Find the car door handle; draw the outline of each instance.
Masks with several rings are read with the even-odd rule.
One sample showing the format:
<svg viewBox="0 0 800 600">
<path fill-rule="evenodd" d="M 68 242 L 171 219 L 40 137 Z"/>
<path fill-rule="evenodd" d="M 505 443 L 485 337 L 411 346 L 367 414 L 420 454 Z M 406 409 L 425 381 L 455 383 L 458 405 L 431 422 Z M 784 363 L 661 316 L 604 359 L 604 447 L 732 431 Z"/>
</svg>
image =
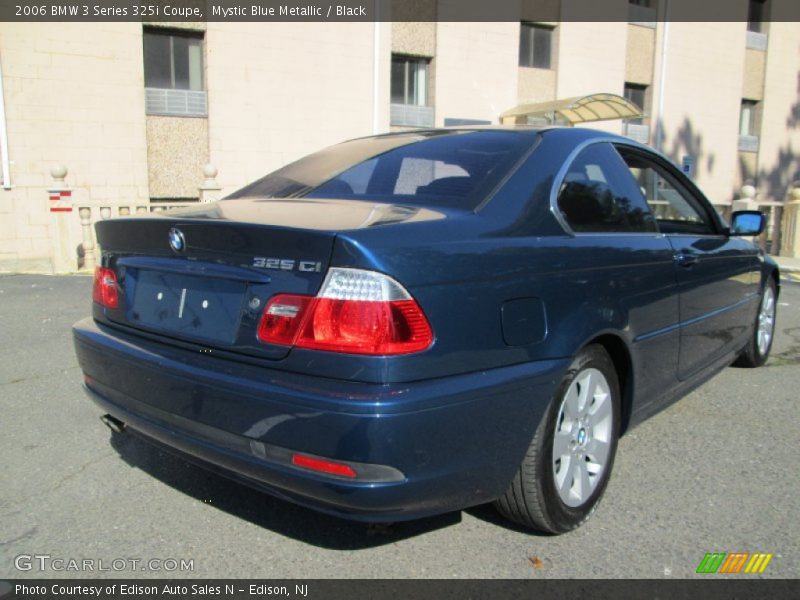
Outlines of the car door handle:
<svg viewBox="0 0 800 600">
<path fill-rule="evenodd" d="M 688 254 L 679 254 L 675 256 L 675 260 L 678 265 L 684 268 L 690 268 L 694 266 L 698 262 L 698 258 L 696 255 Z"/>
</svg>

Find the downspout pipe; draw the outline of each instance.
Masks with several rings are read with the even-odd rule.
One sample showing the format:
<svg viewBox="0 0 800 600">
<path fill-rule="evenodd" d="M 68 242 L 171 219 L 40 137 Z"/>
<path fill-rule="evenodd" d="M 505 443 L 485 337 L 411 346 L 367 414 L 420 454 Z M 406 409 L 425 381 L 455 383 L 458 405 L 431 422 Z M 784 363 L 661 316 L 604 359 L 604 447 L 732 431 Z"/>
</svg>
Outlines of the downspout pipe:
<svg viewBox="0 0 800 600">
<path fill-rule="evenodd" d="M 379 16 L 380 0 L 374 0 L 373 46 L 373 121 L 372 126 L 373 134 L 379 134 L 380 122 L 379 116 L 380 110 L 380 83 L 379 79 L 380 73 L 380 21 Z"/>
<path fill-rule="evenodd" d="M 658 90 L 658 99 L 657 103 L 658 109 L 658 120 L 656 124 L 655 147 L 658 151 L 663 153 L 664 123 L 663 113 L 664 105 L 664 95 L 666 84 L 667 66 L 669 45 L 668 41 L 670 29 L 669 14 L 669 0 L 664 0 L 663 28 L 661 42 L 661 59 Z"/>
<path fill-rule="evenodd" d="M 2 182 L 3 188 L 7 190 L 11 189 L 10 167 L 10 163 L 8 147 L 8 138 L 3 82 L 2 62 L 0 59 L 0 155 L 2 158 Z"/>
</svg>

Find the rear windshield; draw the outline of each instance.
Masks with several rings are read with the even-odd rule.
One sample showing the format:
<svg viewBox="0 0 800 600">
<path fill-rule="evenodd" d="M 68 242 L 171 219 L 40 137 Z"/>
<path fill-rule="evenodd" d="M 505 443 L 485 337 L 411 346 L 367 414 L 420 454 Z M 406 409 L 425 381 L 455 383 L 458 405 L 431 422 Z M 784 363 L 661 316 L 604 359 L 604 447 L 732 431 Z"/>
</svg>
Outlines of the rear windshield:
<svg viewBox="0 0 800 600">
<path fill-rule="evenodd" d="M 270 174 L 233 194 L 228 198 L 263 197 L 289 197 L 354 199 L 405 204 L 474 209 L 510 171 L 532 144 L 533 136 L 519 132 L 487 131 L 454 131 L 367 138 L 346 142 L 311 155 Z"/>
</svg>

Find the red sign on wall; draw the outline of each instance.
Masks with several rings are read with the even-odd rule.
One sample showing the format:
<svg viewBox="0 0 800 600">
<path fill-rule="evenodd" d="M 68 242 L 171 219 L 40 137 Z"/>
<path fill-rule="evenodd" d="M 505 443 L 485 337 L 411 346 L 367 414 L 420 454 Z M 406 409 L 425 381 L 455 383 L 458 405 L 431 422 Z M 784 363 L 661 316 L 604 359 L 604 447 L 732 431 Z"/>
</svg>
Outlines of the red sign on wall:
<svg viewBox="0 0 800 600">
<path fill-rule="evenodd" d="M 71 190 L 60 190 L 56 189 L 54 190 L 48 190 L 50 202 L 50 212 L 72 212 Z"/>
</svg>

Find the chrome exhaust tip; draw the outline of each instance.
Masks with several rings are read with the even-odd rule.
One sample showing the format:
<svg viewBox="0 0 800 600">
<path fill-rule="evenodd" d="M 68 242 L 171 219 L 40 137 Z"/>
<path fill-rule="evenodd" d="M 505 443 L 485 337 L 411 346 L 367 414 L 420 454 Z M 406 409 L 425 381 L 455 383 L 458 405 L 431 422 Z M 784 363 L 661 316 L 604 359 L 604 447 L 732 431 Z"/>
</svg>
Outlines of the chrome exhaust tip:
<svg viewBox="0 0 800 600">
<path fill-rule="evenodd" d="M 115 433 L 121 433 L 125 431 L 126 425 L 125 423 L 117 419 L 109 414 L 107 414 L 100 417 L 100 420 Z"/>
</svg>

